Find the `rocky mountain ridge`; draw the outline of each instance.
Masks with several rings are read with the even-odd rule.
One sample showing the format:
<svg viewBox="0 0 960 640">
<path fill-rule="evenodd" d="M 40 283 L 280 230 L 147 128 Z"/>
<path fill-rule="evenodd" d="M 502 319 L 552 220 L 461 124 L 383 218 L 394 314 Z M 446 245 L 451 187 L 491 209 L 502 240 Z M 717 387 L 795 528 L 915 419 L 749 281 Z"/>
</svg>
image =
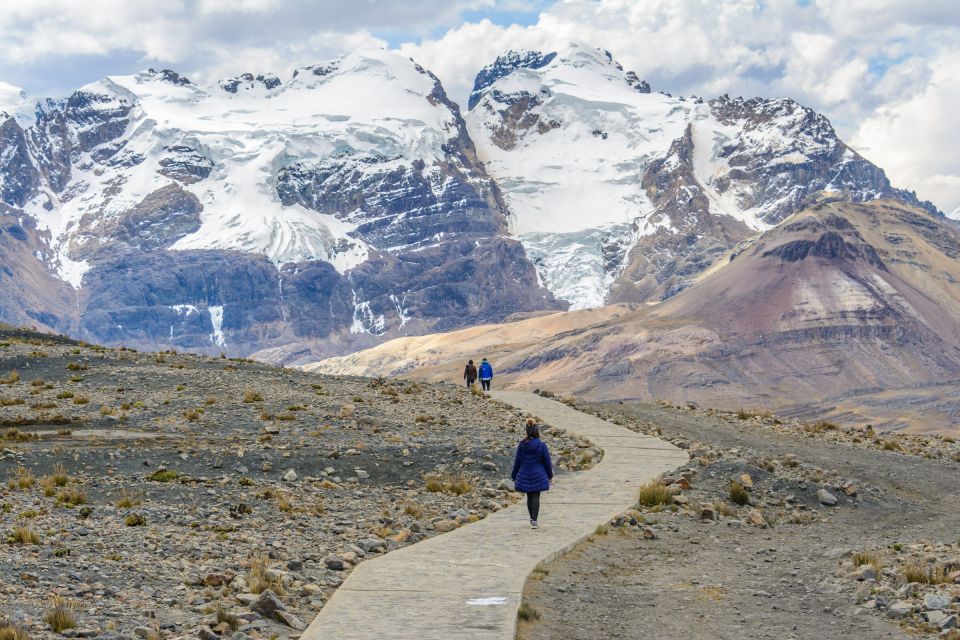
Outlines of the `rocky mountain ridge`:
<svg viewBox="0 0 960 640">
<path fill-rule="evenodd" d="M 3 119 L 0 191 L 12 226 L 36 226 L 38 240 L 29 249 L 39 263 L 31 267 L 57 276 L 62 295 L 76 298 L 76 309 L 39 310 L 13 304 L 0 310 L 8 321 L 35 322 L 98 342 L 243 353 L 310 342 L 333 352 L 370 343 L 403 330 L 421 332 L 474 320 L 499 320 L 514 312 L 559 308 L 548 292 L 537 286 L 535 272 L 517 242 L 506 236 L 504 203 L 476 155 L 457 106 L 448 99 L 436 77 L 412 61 L 385 51 L 360 51 L 300 70 L 286 83 L 271 75 L 244 74 L 205 88 L 174 72 L 149 70 L 133 77 L 111 77 L 82 89 L 65 100 L 41 104 L 34 123 L 25 127 L 13 117 Z M 4 281 L 0 287 L 16 292 L 22 283 Z"/>
<path fill-rule="evenodd" d="M 479 72 L 465 117 L 431 72 L 393 53 L 366 49 L 297 70 L 290 79 L 247 72 L 204 87 L 169 69 L 106 79 L 0 120 L 0 250 L 11 266 L 0 275 L 0 320 L 35 324 L 101 343 L 251 355 L 274 361 L 299 362 L 368 347 L 387 339 L 504 320 L 514 314 L 666 300 L 686 288 L 738 244 L 783 220 L 825 194 L 854 202 L 886 198 L 937 211 L 911 193 L 892 187 L 883 172 L 841 142 L 825 117 L 790 100 L 681 98 L 657 92 L 604 51 L 576 43 L 555 52 L 510 51 Z"/>
<path fill-rule="evenodd" d="M 510 227 L 526 247 L 548 289 L 577 309 L 622 301 L 645 302 L 668 298 L 693 282 L 694 276 L 741 240 L 769 228 L 815 201 L 824 192 L 856 202 L 888 197 L 938 213 L 931 203 L 921 202 L 914 193 L 894 188 L 881 170 L 843 143 L 825 117 L 788 99 L 676 97 L 656 92 L 620 65 L 609 52 L 574 42 L 559 52 L 510 52 L 480 72 L 471 97 L 467 123 L 490 173 L 501 185 L 511 214 Z"/>
<path fill-rule="evenodd" d="M 828 414 L 839 421 L 891 428 L 948 429 L 957 428 L 956 384 L 944 384 L 960 378 L 960 270 L 960 230 L 955 223 L 894 200 L 878 200 L 863 204 L 829 199 L 802 210 L 760 236 L 737 246 L 683 291 L 658 305 L 619 305 L 446 334 L 388 342 L 370 350 L 316 363 L 310 370 L 356 374 L 379 372 L 426 380 L 444 380 L 459 361 L 480 352 L 496 363 L 501 384 L 543 389 L 601 400 L 635 398 L 731 409 L 761 407 L 807 417 Z M 933 420 L 903 421 L 917 404 L 935 409 Z"/>
</svg>

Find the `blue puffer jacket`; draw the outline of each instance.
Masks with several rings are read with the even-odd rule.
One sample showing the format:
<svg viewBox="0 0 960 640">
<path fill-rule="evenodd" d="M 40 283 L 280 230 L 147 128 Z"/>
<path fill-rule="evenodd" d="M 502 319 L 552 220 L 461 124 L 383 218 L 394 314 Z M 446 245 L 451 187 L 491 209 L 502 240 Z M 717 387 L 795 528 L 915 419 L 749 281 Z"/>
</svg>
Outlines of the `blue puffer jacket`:
<svg viewBox="0 0 960 640">
<path fill-rule="evenodd" d="M 547 445 L 537 438 L 522 441 L 518 446 L 514 464 L 510 479 L 515 481 L 516 491 L 524 492 L 549 491 L 549 480 L 553 478 L 553 471 L 549 451 Z"/>
<path fill-rule="evenodd" d="M 479 378 L 482 380 L 491 380 L 493 377 L 493 371 L 492 366 L 488 361 L 483 361 L 479 368 Z"/>
</svg>

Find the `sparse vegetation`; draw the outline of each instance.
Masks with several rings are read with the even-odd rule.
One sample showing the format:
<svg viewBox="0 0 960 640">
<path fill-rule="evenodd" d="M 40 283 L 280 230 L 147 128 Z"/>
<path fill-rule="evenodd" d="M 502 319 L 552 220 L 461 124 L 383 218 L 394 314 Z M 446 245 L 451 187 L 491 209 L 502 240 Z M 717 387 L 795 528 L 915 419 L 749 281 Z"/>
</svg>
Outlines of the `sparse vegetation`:
<svg viewBox="0 0 960 640">
<path fill-rule="evenodd" d="M 749 503 L 749 493 L 745 487 L 739 482 L 735 481 L 731 481 L 729 487 L 729 500 L 735 504 L 742 506 Z"/>
<path fill-rule="evenodd" d="M 56 595 L 51 601 L 51 605 L 44 615 L 44 621 L 57 633 L 61 633 L 67 629 L 76 628 L 77 624 L 73 612 L 75 606 L 68 601 Z"/>
<path fill-rule="evenodd" d="M 855 567 L 867 565 L 873 566 L 878 573 L 882 566 L 879 554 L 875 551 L 862 551 L 853 555 L 852 560 Z"/>
<path fill-rule="evenodd" d="M 673 492 L 667 487 L 658 481 L 654 480 L 642 485 L 639 492 L 639 504 L 648 507 L 667 505 L 671 504 L 673 500 Z"/>
<path fill-rule="evenodd" d="M 9 480 L 8 487 L 12 489 L 28 489 L 33 486 L 35 480 L 32 471 L 23 466 L 18 466 L 16 470 L 13 478 Z"/>
<path fill-rule="evenodd" d="M 86 504 L 87 498 L 85 492 L 77 488 L 71 488 L 60 492 L 57 496 L 57 501 L 66 506 L 71 507 Z"/>
<path fill-rule="evenodd" d="M 527 621 L 539 620 L 541 616 L 538 610 L 527 603 L 523 601 L 518 610 L 518 617 L 520 620 Z"/>
<path fill-rule="evenodd" d="M 29 634 L 23 629 L 4 620 L 0 620 L 0 640 L 30 640 Z"/>
<path fill-rule="evenodd" d="M 13 529 L 8 537 L 11 544 L 25 544 L 40 545 L 40 537 L 37 531 L 30 525 L 24 525 L 22 526 L 18 526 Z"/>
<path fill-rule="evenodd" d="M 260 393 L 251 389 L 245 389 L 243 396 L 243 403 L 253 403 L 262 401 L 263 399 Z"/>
<path fill-rule="evenodd" d="M 115 507 L 120 508 L 128 509 L 143 503 L 141 499 L 132 495 L 125 489 L 121 491 L 121 496 L 115 503 Z"/>
<path fill-rule="evenodd" d="M 404 503 L 404 512 L 405 514 L 418 519 L 422 517 L 424 512 L 421 506 L 415 502 L 409 500 Z"/>
<path fill-rule="evenodd" d="M 154 482 L 166 483 L 176 479 L 180 475 L 175 470 L 160 469 L 150 475 L 147 479 Z"/>
<path fill-rule="evenodd" d="M 442 492 L 458 496 L 471 492 L 474 487 L 472 483 L 466 476 L 460 474 L 449 476 L 440 476 L 432 475 L 427 477 L 425 487 L 427 491 L 437 493 Z"/>
<path fill-rule="evenodd" d="M 282 596 L 285 592 L 280 577 L 269 570 L 269 559 L 265 557 L 257 557 L 252 559 L 246 577 L 250 593 L 259 594 L 269 589 Z"/>
<path fill-rule="evenodd" d="M 145 526 L 147 523 L 146 518 L 140 514 L 135 513 L 127 516 L 124 520 L 126 526 L 130 527 L 141 526 Z"/>
<path fill-rule="evenodd" d="M 4 377 L 0 379 L 0 384 L 9 385 L 14 385 L 19 383 L 20 379 L 20 375 L 17 370 L 12 370 Z"/>
</svg>

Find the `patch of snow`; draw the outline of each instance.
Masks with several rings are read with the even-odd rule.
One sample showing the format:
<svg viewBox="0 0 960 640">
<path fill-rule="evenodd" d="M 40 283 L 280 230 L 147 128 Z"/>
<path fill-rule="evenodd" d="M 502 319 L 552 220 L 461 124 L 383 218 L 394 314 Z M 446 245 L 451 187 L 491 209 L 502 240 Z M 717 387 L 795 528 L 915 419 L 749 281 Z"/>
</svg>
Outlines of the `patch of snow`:
<svg viewBox="0 0 960 640">
<path fill-rule="evenodd" d="M 352 290 L 352 300 L 354 308 L 353 319 L 350 330 L 351 334 L 363 334 L 382 335 L 385 330 L 385 318 L 383 314 L 375 315 L 371 309 L 369 301 L 361 301 L 358 297 L 356 292 Z"/>
<path fill-rule="evenodd" d="M 210 177 L 182 187 L 196 196 L 202 205 L 200 229 L 176 241 L 172 249 L 233 249 L 265 255 L 278 264 L 308 260 L 325 260 L 342 273 L 367 260 L 369 248 L 352 234 L 358 225 L 342 216 L 282 204 L 277 193 L 277 172 L 294 162 L 371 156 L 393 158 L 407 166 L 422 161 L 427 169 L 447 160 L 446 144 L 456 132 L 454 113 L 446 106 L 431 100 L 435 79 L 398 53 L 364 48 L 321 66 L 299 69 L 293 79 L 269 90 L 261 83 L 233 95 L 219 87 L 172 83 L 154 71 L 128 76 L 112 76 L 84 87 L 82 91 L 105 97 L 90 109 L 106 111 L 121 104 L 131 105 L 122 153 L 137 162 L 102 162 L 85 152 L 73 161 L 71 180 L 62 193 L 47 192 L 26 205 L 25 210 L 49 236 L 59 275 L 78 287 L 87 264 L 69 259 L 69 249 L 93 228 L 130 210 L 151 193 L 172 181 L 158 171 L 170 147 L 187 147 L 213 164 Z M 430 186 L 439 195 L 448 185 L 438 174 Z M 383 167 L 356 163 L 356 171 L 380 171 Z"/>
<path fill-rule="evenodd" d="M 403 300 L 399 299 L 395 294 L 390 294 L 389 298 L 394 305 L 396 309 L 400 322 L 398 329 L 402 329 L 410 319 L 405 306 L 406 297 L 404 294 Z"/>
<path fill-rule="evenodd" d="M 211 342 L 221 347 L 226 346 L 223 330 L 223 319 L 224 307 L 221 305 L 212 305 L 207 308 L 209 314 L 213 332 L 210 336 Z"/>
</svg>

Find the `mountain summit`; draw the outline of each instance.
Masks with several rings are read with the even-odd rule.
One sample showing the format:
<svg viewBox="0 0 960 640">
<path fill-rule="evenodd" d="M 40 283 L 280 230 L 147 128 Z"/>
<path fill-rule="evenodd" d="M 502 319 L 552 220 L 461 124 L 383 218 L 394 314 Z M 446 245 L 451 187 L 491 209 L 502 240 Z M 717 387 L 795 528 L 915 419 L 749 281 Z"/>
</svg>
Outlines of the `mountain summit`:
<svg viewBox="0 0 960 640">
<path fill-rule="evenodd" d="M 466 123 L 490 172 L 502 188 L 511 215 L 510 228 L 521 239 L 550 291 L 579 309 L 619 301 L 651 301 L 669 297 L 690 284 L 693 277 L 740 240 L 766 229 L 812 203 L 823 191 L 856 202 L 886 197 L 935 210 L 929 203 L 920 203 L 914 194 L 893 188 L 882 171 L 841 142 L 825 117 L 788 99 L 686 98 L 651 92 L 650 85 L 625 69 L 608 52 L 574 42 L 561 51 L 545 52 L 514 51 L 503 55 L 477 75 Z"/>
<path fill-rule="evenodd" d="M 366 348 L 386 339 L 447 330 L 549 310 L 665 300 L 686 289 L 734 248 L 824 198 L 856 202 L 888 199 L 940 213 L 911 193 L 892 187 L 883 172 L 844 144 L 823 116 L 788 99 L 682 98 L 656 91 L 603 50 L 575 42 L 558 51 L 509 51 L 478 73 L 465 118 L 432 73 L 397 53 L 367 48 L 299 69 L 289 78 L 245 72 L 204 87 L 169 69 L 95 81 L 62 100 L 45 100 L 28 119 L 22 101 L 0 127 L 0 321 L 35 324 L 100 343 L 221 352 L 294 362 Z"/>
<path fill-rule="evenodd" d="M 536 275 L 518 243 L 506 237 L 506 211 L 497 188 L 479 162 L 457 106 L 448 100 L 437 78 L 409 59 L 381 50 L 362 50 L 299 70 L 285 83 L 273 75 L 242 74 L 206 88 L 169 69 L 106 79 L 82 88 L 65 100 L 41 104 L 34 124 L 25 128 L 9 117 L 0 128 L 0 197 L 13 226 L 23 226 L 31 260 L 76 292 L 61 286 L 60 298 L 78 300 L 42 312 L 27 305 L 32 318 L 56 329 L 108 343 L 249 351 L 316 340 L 360 342 L 381 336 L 506 317 L 509 313 L 557 307 L 548 293 L 537 286 Z M 14 296 L 26 301 L 23 283 L 0 281 Z M 5 317 L 16 318 L 17 304 L 1 309 Z"/>
</svg>

